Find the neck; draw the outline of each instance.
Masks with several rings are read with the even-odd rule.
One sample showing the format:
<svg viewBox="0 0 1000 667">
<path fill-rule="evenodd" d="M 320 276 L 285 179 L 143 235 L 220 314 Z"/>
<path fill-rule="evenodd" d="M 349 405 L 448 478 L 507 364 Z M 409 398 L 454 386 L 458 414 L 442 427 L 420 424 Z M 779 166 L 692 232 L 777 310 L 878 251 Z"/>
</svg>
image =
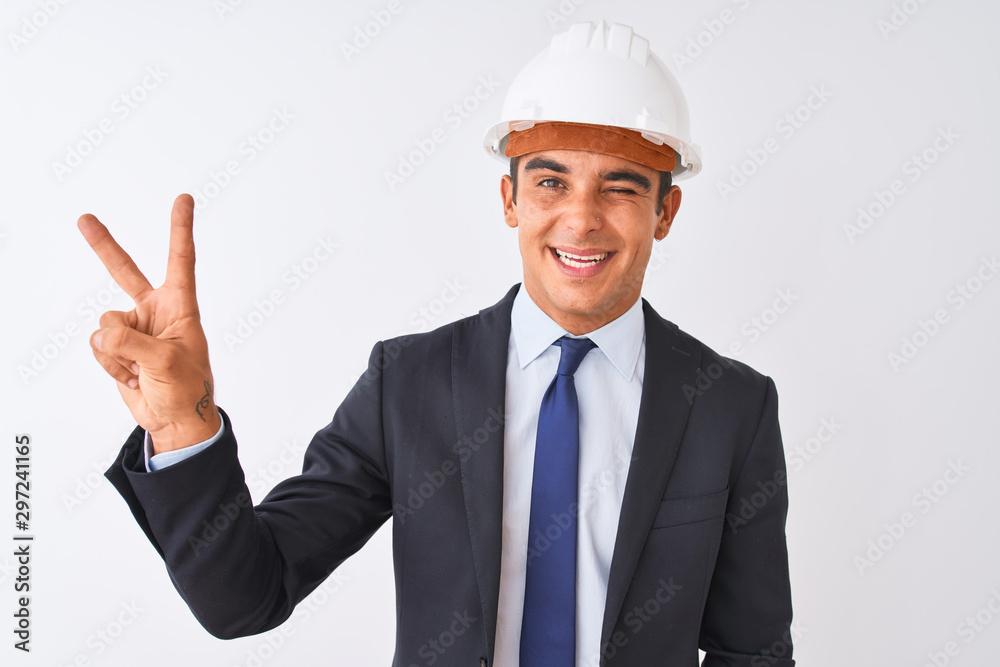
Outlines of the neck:
<svg viewBox="0 0 1000 667">
<path fill-rule="evenodd" d="M 563 329 L 574 336 L 581 336 L 586 335 L 600 328 L 622 316 L 638 301 L 639 295 L 632 299 L 619 300 L 609 307 L 585 311 L 568 311 L 557 309 L 548 301 L 543 303 L 532 294 L 532 289 L 525 284 L 524 286 L 528 295 L 539 308 Z"/>
</svg>

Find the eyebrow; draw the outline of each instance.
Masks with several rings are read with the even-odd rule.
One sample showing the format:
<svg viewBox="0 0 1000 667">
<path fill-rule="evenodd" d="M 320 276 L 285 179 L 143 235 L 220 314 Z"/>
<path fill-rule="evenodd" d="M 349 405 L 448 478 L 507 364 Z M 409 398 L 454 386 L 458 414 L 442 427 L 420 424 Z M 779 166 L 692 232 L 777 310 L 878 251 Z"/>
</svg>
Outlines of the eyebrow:
<svg viewBox="0 0 1000 667">
<path fill-rule="evenodd" d="M 645 176 L 636 172 L 629 170 L 620 170 L 602 174 L 602 179 L 606 181 L 622 181 L 629 182 L 637 186 L 646 190 L 651 190 L 652 184 L 650 180 Z"/>
<path fill-rule="evenodd" d="M 525 166 L 525 171 L 534 170 L 548 170 L 564 174 L 571 173 L 567 167 L 556 161 L 548 158 L 537 157 L 528 161 Z"/>
</svg>

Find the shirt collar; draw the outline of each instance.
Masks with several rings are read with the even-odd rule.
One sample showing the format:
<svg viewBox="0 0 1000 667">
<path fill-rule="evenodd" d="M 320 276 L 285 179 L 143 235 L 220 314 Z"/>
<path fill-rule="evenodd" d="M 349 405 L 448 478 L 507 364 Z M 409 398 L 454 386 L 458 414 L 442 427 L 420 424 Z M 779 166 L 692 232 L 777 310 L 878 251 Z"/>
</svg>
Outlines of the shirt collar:
<svg viewBox="0 0 1000 667">
<path fill-rule="evenodd" d="M 515 297 L 511 314 L 512 332 L 520 368 L 524 369 L 558 339 L 569 334 L 543 311 L 531 298 L 522 284 Z M 631 381 L 635 371 L 645 331 L 645 326 L 640 298 L 635 303 L 620 317 L 585 335 L 599 348 L 626 380 Z"/>
</svg>

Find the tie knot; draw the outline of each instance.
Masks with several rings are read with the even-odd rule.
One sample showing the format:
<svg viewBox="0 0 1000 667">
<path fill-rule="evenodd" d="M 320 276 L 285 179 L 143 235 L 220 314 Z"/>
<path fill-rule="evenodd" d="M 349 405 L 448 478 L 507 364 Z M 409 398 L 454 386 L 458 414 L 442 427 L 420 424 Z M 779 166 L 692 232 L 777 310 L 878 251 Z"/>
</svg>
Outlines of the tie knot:
<svg viewBox="0 0 1000 667">
<path fill-rule="evenodd" d="M 596 346 L 594 342 L 587 338 L 577 339 L 565 336 L 554 342 L 561 347 L 561 351 L 557 374 L 570 376 L 574 375 L 587 353 Z"/>
</svg>

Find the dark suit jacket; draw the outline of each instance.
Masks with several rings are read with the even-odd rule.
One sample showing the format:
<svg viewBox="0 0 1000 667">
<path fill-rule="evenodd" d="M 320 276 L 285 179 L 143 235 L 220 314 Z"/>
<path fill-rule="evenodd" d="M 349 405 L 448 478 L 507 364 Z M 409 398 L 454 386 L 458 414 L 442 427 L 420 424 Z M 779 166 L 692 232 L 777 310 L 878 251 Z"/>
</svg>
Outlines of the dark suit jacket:
<svg viewBox="0 0 1000 667">
<path fill-rule="evenodd" d="M 299 602 L 392 516 L 397 628 L 394 665 L 489 665 L 493 655 L 500 579 L 504 396 L 513 288 L 500 303 L 473 316 L 428 333 L 380 342 L 373 350 L 367 372 L 352 389 L 328 426 L 317 432 L 306 451 L 302 474 L 278 484 L 252 511 L 230 420 L 220 441 L 187 460 L 157 472 L 143 473 L 142 430 L 136 428 L 107 474 L 166 563 L 173 582 L 200 622 L 215 636 L 229 638 L 263 632 L 283 623 Z M 604 616 L 602 666 L 697 666 L 697 647 L 706 650 L 709 667 L 791 667 L 791 607 L 784 528 L 787 500 L 776 391 L 772 381 L 740 363 L 723 358 L 658 315 L 645 301 L 646 363 L 638 425 L 611 568 Z"/>
</svg>

